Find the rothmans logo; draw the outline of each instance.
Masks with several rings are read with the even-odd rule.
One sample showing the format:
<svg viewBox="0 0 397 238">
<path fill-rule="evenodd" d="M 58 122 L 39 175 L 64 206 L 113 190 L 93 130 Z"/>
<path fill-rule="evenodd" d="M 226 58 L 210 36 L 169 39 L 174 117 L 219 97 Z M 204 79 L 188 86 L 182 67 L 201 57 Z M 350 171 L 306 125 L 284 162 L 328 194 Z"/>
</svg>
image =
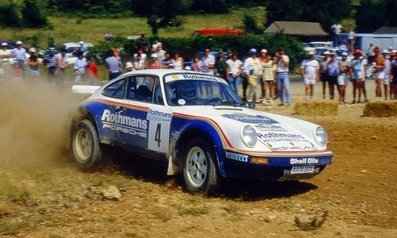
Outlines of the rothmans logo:
<svg viewBox="0 0 397 238">
<path fill-rule="evenodd" d="M 111 111 L 107 109 L 105 109 L 102 115 L 102 116 L 101 120 L 105 122 L 114 123 L 120 125 L 122 125 L 145 130 L 147 129 L 147 120 L 142 119 L 133 117 L 126 116 L 119 113 L 111 113 Z"/>
</svg>

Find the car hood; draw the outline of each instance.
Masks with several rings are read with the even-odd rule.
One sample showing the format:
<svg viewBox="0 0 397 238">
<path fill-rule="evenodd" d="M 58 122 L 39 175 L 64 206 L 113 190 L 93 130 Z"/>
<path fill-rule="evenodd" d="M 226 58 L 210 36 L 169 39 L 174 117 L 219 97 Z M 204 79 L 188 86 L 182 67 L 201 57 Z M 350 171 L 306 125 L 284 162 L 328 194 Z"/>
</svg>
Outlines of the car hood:
<svg viewBox="0 0 397 238">
<path fill-rule="evenodd" d="M 327 148 L 317 143 L 314 137 L 315 129 L 319 126 L 312 123 L 297 119 L 240 107 L 218 106 L 185 106 L 183 107 L 177 107 L 173 110 L 175 115 L 187 115 L 197 117 L 198 120 L 209 120 L 215 126 L 222 131 L 222 135 L 226 136 L 225 141 L 231 144 L 225 146 L 231 149 L 264 152 L 283 152 L 292 151 L 296 152 L 301 151 L 323 151 Z M 247 147 L 243 142 L 241 138 L 243 128 L 248 125 L 253 127 L 257 134 L 258 140 L 255 147 L 251 148 Z"/>
</svg>

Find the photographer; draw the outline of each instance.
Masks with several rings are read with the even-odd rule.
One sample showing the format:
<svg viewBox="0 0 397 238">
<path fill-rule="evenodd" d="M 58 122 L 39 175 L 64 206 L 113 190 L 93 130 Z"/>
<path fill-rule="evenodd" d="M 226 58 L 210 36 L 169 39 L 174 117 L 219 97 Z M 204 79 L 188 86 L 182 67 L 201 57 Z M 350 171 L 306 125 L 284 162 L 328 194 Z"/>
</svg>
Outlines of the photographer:
<svg viewBox="0 0 397 238">
<path fill-rule="evenodd" d="M 282 48 L 279 48 L 276 54 L 275 60 L 274 60 L 276 67 L 276 76 L 278 93 L 279 93 L 280 102 L 279 106 L 281 106 L 285 105 L 290 106 L 291 104 L 291 97 L 290 82 L 288 74 L 289 70 L 289 63 L 290 61 L 288 56 L 287 56 Z"/>
</svg>

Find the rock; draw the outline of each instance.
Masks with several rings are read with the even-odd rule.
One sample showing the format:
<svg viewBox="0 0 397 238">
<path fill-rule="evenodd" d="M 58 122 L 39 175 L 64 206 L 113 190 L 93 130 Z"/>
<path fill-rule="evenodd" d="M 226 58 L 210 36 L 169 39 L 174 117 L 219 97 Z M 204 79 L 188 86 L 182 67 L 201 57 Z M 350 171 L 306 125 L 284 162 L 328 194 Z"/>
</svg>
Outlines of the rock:
<svg viewBox="0 0 397 238">
<path fill-rule="evenodd" d="M 121 194 L 119 190 L 116 186 L 111 185 L 105 188 L 101 189 L 101 194 L 103 197 L 103 199 L 110 200 L 114 200 L 119 201 L 121 197 Z"/>
</svg>

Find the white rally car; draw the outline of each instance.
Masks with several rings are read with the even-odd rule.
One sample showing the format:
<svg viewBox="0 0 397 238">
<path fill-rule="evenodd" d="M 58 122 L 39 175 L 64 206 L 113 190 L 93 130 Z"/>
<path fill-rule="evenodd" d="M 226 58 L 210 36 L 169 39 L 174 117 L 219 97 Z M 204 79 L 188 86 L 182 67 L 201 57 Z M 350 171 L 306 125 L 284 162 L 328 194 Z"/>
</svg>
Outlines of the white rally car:
<svg viewBox="0 0 397 238">
<path fill-rule="evenodd" d="M 165 70 L 142 70 L 126 73 L 100 87 L 80 105 L 72 120 L 71 131 L 71 144 L 75 161 L 80 168 L 86 170 L 95 169 L 102 162 L 105 145 L 117 146 L 146 157 L 168 161 L 168 175 L 183 174 L 186 189 L 193 193 L 211 193 L 216 191 L 224 178 L 241 178 L 271 180 L 295 180 L 314 177 L 332 162 L 333 153 L 327 150 L 327 134 L 322 127 L 308 122 L 292 118 L 254 110 L 247 107 L 224 80 L 215 76 L 187 71 Z M 73 90 L 87 93 L 96 87 L 77 86 Z"/>
</svg>

